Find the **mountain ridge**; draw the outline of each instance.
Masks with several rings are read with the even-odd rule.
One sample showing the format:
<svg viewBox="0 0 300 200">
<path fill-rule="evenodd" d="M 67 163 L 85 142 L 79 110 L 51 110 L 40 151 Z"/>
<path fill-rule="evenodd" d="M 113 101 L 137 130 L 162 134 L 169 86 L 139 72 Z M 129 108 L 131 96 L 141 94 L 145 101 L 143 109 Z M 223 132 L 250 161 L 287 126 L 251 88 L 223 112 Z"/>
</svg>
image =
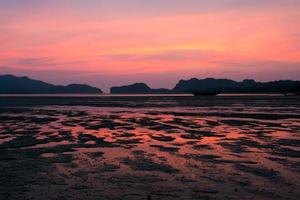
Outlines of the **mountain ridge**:
<svg viewBox="0 0 300 200">
<path fill-rule="evenodd" d="M 58 93 L 56 94 L 64 93 L 69 94 L 73 93 L 82 94 L 95 94 L 102 93 L 101 89 L 84 84 L 70 84 L 66 86 L 50 84 L 42 81 L 29 78 L 25 76 L 20 77 L 12 75 L 7 74 L 5 75 L 0 75 L 0 93 L 3 94 L 53 94 Z"/>
<path fill-rule="evenodd" d="M 156 89 L 150 88 L 146 83 L 135 83 L 128 85 L 111 87 L 110 92 L 113 94 L 160 94 L 183 93 L 191 93 L 196 91 L 205 92 L 232 93 L 300 93 L 300 81 L 288 80 L 281 80 L 265 82 L 258 82 L 252 79 L 246 79 L 242 81 L 236 81 L 229 79 L 222 79 L 208 78 L 202 79 L 192 78 L 187 80 L 181 80 L 171 89 L 160 88 Z M 63 94 L 61 93 L 70 94 L 98 94 L 103 93 L 101 89 L 84 84 L 70 84 L 65 86 L 61 85 L 56 85 L 37 80 L 32 79 L 25 76 L 20 77 L 7 74 L 9 75 L 0 75 L 0 94 Z"/>
<path fill-rule="evenodd" d="M 160 94 L 171 93 L 172 91 L 168 89 L 163 88 L 155 89 L 150 88 L 147 84 L 143 83 L 134 83 L 132 84 L 123 86 L 119 86 L 111 87 L 110 92 L 110 93 L 115 94 L 125 94 L 129 93 L 134 94 Z"/>
<path fill-rule="evenodd" d="M 165 88 L 158 89 L 154 89 L 150 88 L 147 84 L 143 83 L 137 83 L 129 85 L 117 87 L 111 87 L 111 94 L 123 94 L 130 93 L 134 94 L 138 93 L 147 94 L 151 93 L 155 94 L 159 93 L 163 94 L 176 93 L 191 93 L 194 91 L 208 92 L 231 93 L 281 93 L 296 92 L 300 92 L 300 81 L 284 80 L 264 82 L 258 82 L 252 79 L 246 79 L 242 81 L 236 81 L 229 79 L 222 79 L 208 78 L 202 79 L 192 78 L 188 80 L 180 80 L 173 89 L 163 89 Z M 145 89 L 140 88 L 138 90 L 136 87 L 137 85 L 141 86 Z"/>
<path fill-rule="evenodd" d="M 208 91 L 212 91 L 224 93 L 275 93 L 296 92 L 300 92 L 300 81 L 285 80 L 281 80 L 265 82 L 257 82 L 252 79 L 246 79 L 242 81 L 235 81 L 228 79 L 219 79 L 211 78 L 201 79 L 193 78 L 188 80 L 180 80 L 172 90 L 175 92 L 197 91 L 201 91 L 205 92 Z"/>
</svg>

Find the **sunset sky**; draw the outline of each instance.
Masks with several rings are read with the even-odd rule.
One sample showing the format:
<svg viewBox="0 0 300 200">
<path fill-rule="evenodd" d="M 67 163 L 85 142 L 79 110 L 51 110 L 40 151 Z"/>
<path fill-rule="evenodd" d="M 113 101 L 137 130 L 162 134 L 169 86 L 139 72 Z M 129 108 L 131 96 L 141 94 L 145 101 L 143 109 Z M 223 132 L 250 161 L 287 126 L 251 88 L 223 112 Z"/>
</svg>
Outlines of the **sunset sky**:
<svg viewBox="0 0 300 200">
<path fill-rule="evenodd" d="M 207 77 L 228 78 L 239 80 L 246 78 L 252 78 L 262 81 L 278 79 L 300 79 L 300 0 L 294 0 L 117 0 L 0 0 L 0 74 L 12 74 L 31 77 L 58 84 L 79 83 L 85 83 L 97 86 L 107 91 L 110 86 L 120 85 L 136 82 L 145 82 L 154 87 L 173 87 L 179 79 L 185 79 L 193 77 L 203 78 Z"/>
</svg>

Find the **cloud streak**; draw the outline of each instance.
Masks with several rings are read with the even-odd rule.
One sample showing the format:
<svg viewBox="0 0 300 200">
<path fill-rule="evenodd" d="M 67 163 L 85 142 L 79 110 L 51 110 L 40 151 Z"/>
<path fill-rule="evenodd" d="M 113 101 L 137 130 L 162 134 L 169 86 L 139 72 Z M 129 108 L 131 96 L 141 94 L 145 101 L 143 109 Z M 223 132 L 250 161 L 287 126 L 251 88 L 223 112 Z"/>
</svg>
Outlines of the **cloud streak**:
<svg viewBox="0 0 300 200">
<path fill-rule="evenodd" d="M 295 73 L 299 76 L 300 48 L 299 34 L 300 12 L 300 2 L 295 0 L 280 1 L 276 0 L 255 0 L 251 1 L 237 0 L 225 0 L 221 1 L 207 0 L 200 1 L 196 0 L 155 0 L 151 1 L 141 0 L 63 0 L 59 1 L 51 0 L 40 1 L 36 0 L 19 1 L 15 0 L 0 0 L 0 66 L 7 66 L 11 69 L 45 71 L 84 71 L 88 74 L 103 74 L 109 77 L 130 76 L 137 73 L 151 76 L 155 74 L 167 79 L 168 73 L 177 74 L 173 77 L 179 77 L 184 70 L 188 76 L 207 75 L 241 78 L 250 74 L 254 77 L 261 77 L 278 78 L 278 74 L 285 74 L 293 78 Z"/>
</svg>

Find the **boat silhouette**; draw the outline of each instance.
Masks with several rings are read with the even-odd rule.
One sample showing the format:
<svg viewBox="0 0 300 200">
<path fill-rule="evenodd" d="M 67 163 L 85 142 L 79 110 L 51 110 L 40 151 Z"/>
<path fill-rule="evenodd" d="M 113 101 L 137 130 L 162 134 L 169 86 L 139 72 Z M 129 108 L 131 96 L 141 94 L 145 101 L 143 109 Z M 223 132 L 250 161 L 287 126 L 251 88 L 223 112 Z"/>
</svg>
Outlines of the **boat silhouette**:
<svg viewBox="0 0 300 200">
<path fill-rule="evenodd" d="M 284 96 L 300 96 L 300 93 L 283 93 Z"/>
<path fill-rule="evenodd" d="M 198 91 L 194 91 L 191 93 L 195 96 L 216 96 L 221 93 L 219 92 L 208 92 Z"/>
</svg>

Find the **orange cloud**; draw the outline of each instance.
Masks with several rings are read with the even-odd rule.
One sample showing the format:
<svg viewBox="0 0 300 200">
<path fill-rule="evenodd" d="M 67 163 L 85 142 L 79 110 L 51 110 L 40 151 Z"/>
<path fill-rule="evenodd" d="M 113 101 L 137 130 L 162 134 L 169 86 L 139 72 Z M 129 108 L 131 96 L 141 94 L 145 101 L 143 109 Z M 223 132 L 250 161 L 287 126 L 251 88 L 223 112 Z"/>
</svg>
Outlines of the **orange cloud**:
<svg viewBox="0 0 300 200">
<path fill-rule="evenodd" d="M 5 66 L 12 66 L 21 68 L 42 70 L 47 69 L 79 70 L 83 68 L 87 71 L 109 72 L 119 74 L 134 72 L 147 73 L 153 73 L 188 70 L 211 70 L 226 69 L 230 70 L 235 66 L 227 66 L 233 63 L 245 63 L 246 69 L 251 71 L 250 63 L 258 63 L 262 61 L 281 62 L 300 62 L 300 50 L 298 34 L 300 29 L 296 24 L 300 20 L 299 12 L 295 9 L 289 8 L 269 8 L 265 10 L 224 10 L 216 12 L 209 12 L 188 14 L 160 15 L 155 17 L 144 16 L 140 18 L 104 19 L 85 20 L 80 16 L 75 16 L 69 13 L 61 14 L 53 18 L 41 12 L 27 17 L 19 21 L 15 20 L 2 26 L 0 35 L 3 43 L 0 49 L 0 65 Z M 236 69 L 242 66 L 237 64 Z"/>
</svg>

